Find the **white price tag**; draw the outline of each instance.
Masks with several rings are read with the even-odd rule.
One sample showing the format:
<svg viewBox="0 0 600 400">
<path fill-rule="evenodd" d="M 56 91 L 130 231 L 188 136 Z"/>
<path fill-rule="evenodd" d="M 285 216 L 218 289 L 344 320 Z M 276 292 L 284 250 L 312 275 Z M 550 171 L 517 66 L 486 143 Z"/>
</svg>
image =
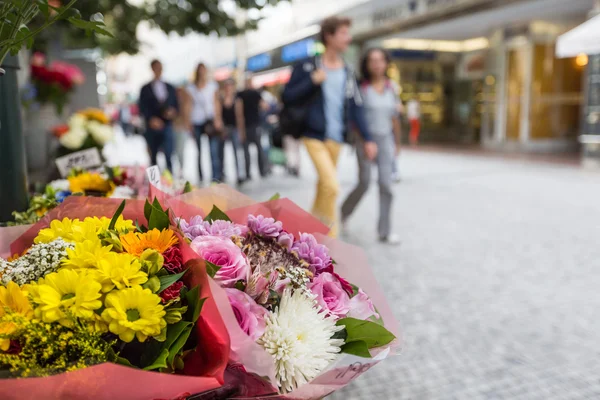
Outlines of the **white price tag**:
<svg viewBox="0 0 600 400">
<path fill-rule="evenodd" d="M 150 184 L 158 188 L 160 188 L 161 180 L 161 176 L 159 168 L 157 165 L 155 165 L 148 168 L 147 167 L 146 173 Z"/>
<path fill-rule="evenodd" d="M 88 169 L 102 165 L 100 154 L 97 148 L 88 149 L 69 154 L 65 156 L 57 158 L 55 162 L 62 177 L 66 177 L 73 168 Z"/>
</svg>

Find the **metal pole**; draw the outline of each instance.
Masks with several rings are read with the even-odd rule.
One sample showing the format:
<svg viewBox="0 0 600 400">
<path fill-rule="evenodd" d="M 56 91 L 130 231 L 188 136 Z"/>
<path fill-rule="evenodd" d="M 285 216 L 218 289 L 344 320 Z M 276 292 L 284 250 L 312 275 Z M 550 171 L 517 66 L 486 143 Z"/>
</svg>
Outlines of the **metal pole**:
<svg viewBox="0 0 600 400">
<path fill-rule="evenodd" d="M 27 178 L 24 140 L 21 123 L 21 111 L 17 75 L 19 67 L 18 57 L 8 55 L 1 67 L 5 70 L 5 75 L 0 77 L 0 222 L 12 220 L 12 211 L 24 211 L 28 207 L 27 184 Z"/>
</svg>

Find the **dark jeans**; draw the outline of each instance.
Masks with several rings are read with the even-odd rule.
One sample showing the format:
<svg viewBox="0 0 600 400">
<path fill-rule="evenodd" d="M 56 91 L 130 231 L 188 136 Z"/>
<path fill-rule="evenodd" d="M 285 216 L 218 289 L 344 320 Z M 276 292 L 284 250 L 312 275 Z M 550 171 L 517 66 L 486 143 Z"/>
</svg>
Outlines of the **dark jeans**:
<svg viewBox="0 0 600 400">
<path fill-rule="evenodd" d="M 168 170 L 172 172 L 172 163 L 171 158 L 174 145 L 173 129 L 171 124 L 167 124 L 162 130 L 147 129 L 145 136 L 150 154 L 151 162 L 152 166 L 157 164 L 157 155 L 161 148 L 165 156 Z"/>
<path fill-rule="evenodd" d="M 209 137 L 209 147 L 211 159 L 212 175 L 212 181 L 219 182 L 223 179 L 222 175 L 223 165 L 221 158 L 221 153 L 219 150 L 221 139 L 218 137 Z M 202 163 L 202 136 L 205 135 L 205 130 L 206 124 L 202 124 L 198 125 L 194 125 L 194 137 L 195 137 L 198 149 L 198 163 L 199 177 L 200 181 L 203 181 Z"/>
<path fill-rule="evenodd" d="M 246 127 L 246 139 L 244 143 L 244 150 L 246 175 L 246 179 L 250 179 L 251 175 L 250 173 L 251 167 L 251 159 L 249 149 L 250 144 L 254 144 L 256 146 L 258 155 L 258 163 L 260 174 L 262 177 L 266 176 L 268 167 L 267 162 L 267 157 L 261 143 L 261 136 L 257 125 L 253 126 Z"/>
<path fill-rule="evenodd" d="M 219 156 L 217 161 L 218 165 L 218 175 L 213 174 L 214 180 L 221 182 L 225 179 L 224 173 L 225 157 L 225 146 L 227 141 L 231 141 L 233 149 L 236 168 L 236 177 L 238 181 L 244 179 L 244 175 L 240 161 L 240 157 L 237 152 L 243 148 L 240 140 L 239 133 L 235 127 L 225 127 L 225 131 L 226 133 L 224 137 L 214 138 L 210 138 L 211 154 L 218 151 Z"/>
</svg>

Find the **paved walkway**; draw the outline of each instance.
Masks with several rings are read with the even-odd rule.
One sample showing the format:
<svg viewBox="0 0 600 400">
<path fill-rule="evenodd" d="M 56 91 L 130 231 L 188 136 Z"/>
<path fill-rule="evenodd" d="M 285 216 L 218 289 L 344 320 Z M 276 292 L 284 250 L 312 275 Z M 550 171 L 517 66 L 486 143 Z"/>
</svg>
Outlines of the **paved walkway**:
<svg viewBox="0 0 600 400">
<path fill-rule="evenodd" d="M 348 241 L 363 246 L 404 331 L 405 347 L 402 355 L 388 360 L 367 373 L 346 389 L 334 395 L 332 399 L 407 399 L 411 400 L 490 399 L 600 399 L 600 245 L 600 174 L 565 165 L 426 151 L 405 151 L 401 158 L 402 182 L 395 187 L 396 198 L 394 224 L 403 241 L 401 247 L 387 247 L 376 243 L 377 189 L 373 187 L 350 224 Z M 309 162 L 304 162 L 302 176 L 298 181 L 279 173 L 265 181 L 250 184 L 244 190 L 258 200 L 266 200 L 276 191 L 309 209 L 314 191 L 314 172 Z M 349 193 L 356 176 L 356 165 L 349 151 L 341 159 L 343 193 Z M 194 149 L 189 145 L 184 173 L 189 180 L 196 177 Z"/>
</svg>

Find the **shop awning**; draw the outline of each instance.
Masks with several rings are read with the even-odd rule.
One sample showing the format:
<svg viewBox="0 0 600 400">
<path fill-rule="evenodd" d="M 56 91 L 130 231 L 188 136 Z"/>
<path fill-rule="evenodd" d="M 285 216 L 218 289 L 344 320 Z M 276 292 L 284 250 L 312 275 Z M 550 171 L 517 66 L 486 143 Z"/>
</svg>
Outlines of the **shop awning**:
<svg viewBox="0 0 600 400">
<path fill-rule="evenodd" d="M 564 34 L 559 37 L 556 47 L 556 55 L 561 58 L 574 57 L 582 53 L 590 55 L 595 54 L 600 54 L 600 16 L 596 16 Z"/>
</svg>

